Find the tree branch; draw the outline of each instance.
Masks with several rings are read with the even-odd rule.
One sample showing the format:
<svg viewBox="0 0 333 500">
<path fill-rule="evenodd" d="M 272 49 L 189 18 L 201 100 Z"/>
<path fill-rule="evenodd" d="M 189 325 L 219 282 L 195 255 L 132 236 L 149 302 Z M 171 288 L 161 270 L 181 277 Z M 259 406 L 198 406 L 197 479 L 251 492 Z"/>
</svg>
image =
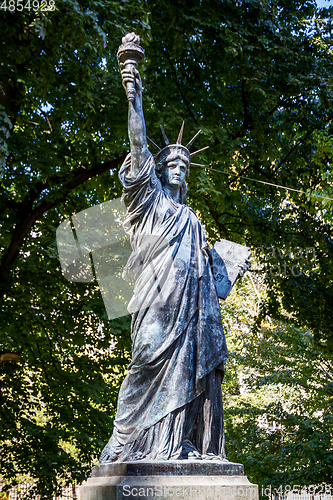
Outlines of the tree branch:
<svg viewBox="0 0 333 500">
<path fill-rule="evenodd" d="M 47 115 L 43 110 L 39 108 L 39 111 L 47 122 L 48 126 L 49 126 L 49 130 L 44 130 L 44 134 L 45 133 L 51 134 L 53 131 L 54 130 L 51 122 Z"/>
<path fill-rule="evenodd" d="M 298 141 L 296 143 L 290 150 L 281 160 L 273 171 L 272 174 L 273 177 L 274 175 L 286 161 L 293 152 L 314 132 L 314 129 L 310 129 L 312 130 L 307 131 L 303 137 Z"/>
<path fill-rule="evenodd" d="M 170 64 L 171 72 L 173 75 L 176 86 L 181 96 L 190 115 L 195 123 L 198 124 L 198 122 L 194 114 L 191 109 L 189 104 L 182 90 L 178 80 L 176 71 L 174 70 L 174 66 L 167 52 L 168 51 L 165 51 L 169 64 Z"/>
<path fill-rule="evenodd" d="M 125 153 L 117 158 L 104 163 L 95 164 L 91 169 L 80 169 L 80 172 L 72 179 L 64 183 L 62 187 L 59 190 L 59 194 L 51 201 L 44 200 L 30 212 L 24 220 L 15 227 L 12 239 L 2 259 L 0 267 L 0 280 L 3 281 L 7 277 L 13 263 L 17 257 L 24 240 L 24 239 L 37 220 L 46 212 L 62 200 L 64 200 L 69 191 L 70 191 L 82 184 L 86 181 L 102 173 L 119 165 L 125 159 L 126 153 Z M 4 295 L 4 289 L 0 294 Z"/>
<path fill-rule="evenodd" d="M 225 225 L 219 221 L 220 214 L 218 214 L 216 210 L 214 210 L 210 203 L 206 200 L 205 199 L 205 203 L 209 210 L 219 230 L 220 234 L 223 233 L 225 238 L 225 239 L 229 240 L 228 230 L 227 229 Z"/>
</svg>

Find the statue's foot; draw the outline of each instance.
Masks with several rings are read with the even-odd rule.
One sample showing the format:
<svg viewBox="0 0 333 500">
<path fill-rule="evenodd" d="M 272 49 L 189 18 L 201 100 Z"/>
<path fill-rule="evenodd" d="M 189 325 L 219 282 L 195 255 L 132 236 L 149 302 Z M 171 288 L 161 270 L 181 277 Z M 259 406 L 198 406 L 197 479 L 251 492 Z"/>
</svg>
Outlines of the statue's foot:
<svg viewBox="0 0 333 500">
<path fill-rule="evenodd" d="M 106 463 L 115 462 L 118 460 L 118 456 L 116 453 L 108 452 L 106 451 L 108 450 L 103 450 L 103 451 L 99 459 L 101 464 Z"/>
<path fill-rule="evenodd" d="M 202 458 L 201 454 L 199 452 L 195 451 L 190 451 L 192 452 L 189 452 L 186 458 L 192 460 L 201 460 Z"/>
<path fill-rule="evenodd" d="M 207 453 L 202 455 L 202 459 L 205 460 L 217 461 L 226 463 L 229 462 L 226 457 L 223 457 L 219 455 L 215 455 L 214 453 Z"/>
<path fill-rule="evenodd" d="M 102 451 L 99 459 L 101 463 L 112 462 L 114 462 L 118 460 L 120 454 L 123 449 L 123 445 L 120 444 L 114 436 L 115 435 L 112 435 L 109 441 Z"/>
<path fill-rule="evenodd" d="M 201 454 L 200 453 L 196 448 L 189 440 L 185 440 L 182 444 L 182 450 L 179 459 L 182 460 L 190 459 L 191 460 L 201 460 L 202 458 Z"/>
</svg>

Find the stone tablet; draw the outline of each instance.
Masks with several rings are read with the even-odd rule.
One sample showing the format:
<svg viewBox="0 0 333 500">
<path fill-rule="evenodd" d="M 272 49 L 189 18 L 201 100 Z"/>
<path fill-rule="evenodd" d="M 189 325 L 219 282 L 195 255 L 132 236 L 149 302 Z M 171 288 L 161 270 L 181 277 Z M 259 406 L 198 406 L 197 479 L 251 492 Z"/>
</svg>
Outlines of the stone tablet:
<svg viewBox="0 0 333 500">
<path fill-rule="evenodd" d="M 249 248 L 245 246 L 223 239 L 223 240 L 216 242 L 211 252 L 212 260 L 212 267 L 218 296 L 223 299 L 226 299 L 237 279 L 240 275 L 240 270 L 249 259 L 251 254 Z"/>
</svg>

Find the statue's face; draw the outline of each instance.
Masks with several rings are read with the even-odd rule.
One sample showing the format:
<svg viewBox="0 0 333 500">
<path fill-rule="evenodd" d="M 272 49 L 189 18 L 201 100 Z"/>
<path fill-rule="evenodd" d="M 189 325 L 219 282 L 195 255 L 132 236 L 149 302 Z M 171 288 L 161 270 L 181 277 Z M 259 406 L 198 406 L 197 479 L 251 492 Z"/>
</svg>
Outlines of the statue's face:
<svg viewBox="0 0 333 500">
<path fill-rule="evenodd" d="M 186 163 L 180 158 L 176 158 L 176 159 L 169 161 L 163 169 L 162 172 L 162 176 L 161 180 L 163 186 L 171 189 L 175 189 L 180 188 L 183 184 L 185 180 L 186 173 L 187 167 Z"/>
</svg>

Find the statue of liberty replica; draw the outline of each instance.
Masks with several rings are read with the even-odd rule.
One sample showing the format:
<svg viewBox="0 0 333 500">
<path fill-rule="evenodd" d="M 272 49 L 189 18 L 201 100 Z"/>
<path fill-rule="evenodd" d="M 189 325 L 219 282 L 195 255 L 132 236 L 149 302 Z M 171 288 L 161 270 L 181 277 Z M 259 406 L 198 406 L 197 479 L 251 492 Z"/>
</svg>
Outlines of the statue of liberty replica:
<svg viewBox="0 0 333 500">
<path fill-rule="evenodd" d="M 131 34 L 125 36 L 117 57 L 126 52 L 127 63 L 121 63 L 123 85 L 126 90 L 129 104 L 128 125 L 130 152 L 119 173 L 123 188 L 123 198 L 127 210 L 124 228 L 130 237 L 132 253 L 124 271 L 124 277 L 135 281 L 134 294 L 128 308 L 132 315 L 132 358 L 127 375 L 120 390 L 113 434 L 101 454 L 100 463 L 112 462 L 190 460 L 210 460 L 227 462 L 225 450 L 221 385 L 224 373 L 224 364 L 228 355 L 221 317 L 217 287 L 212 270 L 212 253 L 197 215 L 186 203 L 186 177 L 190 174 L 191 158 L 201 151 L 189 152 L 197 135 L 186 145 L 182 145 L 183 124 L 176 142 L 171 145 L 162 129 L 166 146 L 158 149 L 155 159 L 148 148 L 142 102 L 142 85 L 136 62 L 143 58 L 138 36 Z M 136 61 L 125 51 L 129 48 L 138 55 Z M 244 263 L 242 270 L 248 269 Z"/>
</svg>

